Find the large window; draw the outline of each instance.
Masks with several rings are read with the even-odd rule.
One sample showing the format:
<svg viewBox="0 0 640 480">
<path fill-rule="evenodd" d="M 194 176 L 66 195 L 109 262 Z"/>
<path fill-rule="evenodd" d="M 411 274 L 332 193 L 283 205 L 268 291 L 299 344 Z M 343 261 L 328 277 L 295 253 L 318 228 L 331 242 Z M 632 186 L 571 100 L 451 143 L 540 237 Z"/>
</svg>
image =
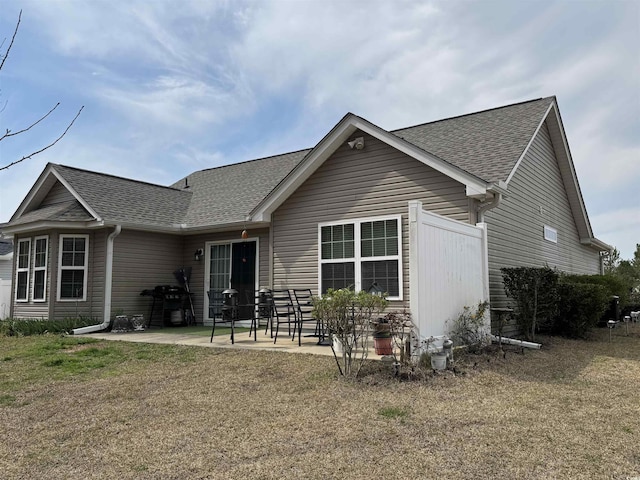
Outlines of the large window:
<svg viewBox="0 0 640 480">
<path fill-rule="evenodd" d="M 320 258 L 320 290 L 324 293 L 330 288 L 336 289 L 350 287 L 367 290 L 375 283 L 386 292 L 391 299 L 402 299 L 401 258 L 401 216 L 358 220 L 343 223 L 321 224 L 319 228 Z"/>
<path fill-rule="evenodd" d="M 29 277 L 31 258 L 31 239 L 18 240 L 16 271 L 16 302 L 24 302 L 28 301 L 29 281 Z"/>
<path fill-rule="evenodd" d="M 34 240 L 35 245 L 33 275 L 33 301 L 46 301 L 46 295 L 47 271 L 48 247 L 48 237 L 45 236 L 41 237 L 36 237 Z"/>
<path fill-rule="evenodd" d="M 86 300 L 87 273 L 88 251 L 88 235 L 60 235 L 60 244 L 58 288 L 58 299 L 63 301 L 68 300 Z"/>
</svg>

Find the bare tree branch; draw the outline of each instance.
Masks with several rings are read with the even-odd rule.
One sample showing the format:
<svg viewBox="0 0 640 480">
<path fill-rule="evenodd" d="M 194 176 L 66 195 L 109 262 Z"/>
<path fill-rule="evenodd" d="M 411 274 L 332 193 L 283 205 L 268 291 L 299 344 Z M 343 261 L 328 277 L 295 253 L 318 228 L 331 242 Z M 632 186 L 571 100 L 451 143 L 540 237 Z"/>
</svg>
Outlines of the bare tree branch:
<svg viewBox="0 0 640 480">
<path fill-rule="evenodd" d="M 38 120 L 27 127 L 21 130 L 15 132 L 11 132 L 8 128 L 2 136 L 0 136 L 0 141 L 4 140 L 5 138 L 17 135 L 26 132 L 49 116 L 60 104 L 59 101 L 50 111 Z"/>
<path fill-rule="evenodd" d="M 9 164 L 4 166 L 0 167 L 0 171 L 10 168 L 12 166 L 43 152 L 48 149 L 52 147 L 62 139 L 72 126 L 82 111 L 84 107 L 83 105 L 70 123 L 61 135 L 54 141 L 48 145 L 44 147 Z"/>
<path fill-rule="evenodd" d="M 4 55 L 0 64 L 0 69 L 1 71 L 12 47 L 19 28 L 20 23 L 21 19 L 22 10 L 20 10 L 17 23 L 10 43 Z"/>
</svg>

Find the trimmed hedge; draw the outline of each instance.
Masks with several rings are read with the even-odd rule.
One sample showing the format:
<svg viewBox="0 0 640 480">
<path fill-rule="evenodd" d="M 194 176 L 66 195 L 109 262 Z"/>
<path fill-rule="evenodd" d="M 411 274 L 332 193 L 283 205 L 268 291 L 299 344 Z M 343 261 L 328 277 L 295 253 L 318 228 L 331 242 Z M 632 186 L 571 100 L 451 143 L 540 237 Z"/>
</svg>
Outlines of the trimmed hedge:
<svg viewBox="0 0 640 480">
<path fill-rule="evenodd" d="M 621 310 L 629 303 L 630 291 L 630 285 L 624 280 L 619 277 L 608 274 L 606 275 L 562 275 L 562 281 L 568 283 L 574 283 L 598 285 L 604 287 L 608 296 L 618 296 Z"/>
<path fill-rule="evenodd" d="M 598 323 L 608 304 L 610 295 L 604 286 L 594 284 L 565 282 L 561 281 L 557 286 L 558 298 L 558 313 L 552 324 L 551 333 L 572 338 L 586 338 Z"/>
</svg>

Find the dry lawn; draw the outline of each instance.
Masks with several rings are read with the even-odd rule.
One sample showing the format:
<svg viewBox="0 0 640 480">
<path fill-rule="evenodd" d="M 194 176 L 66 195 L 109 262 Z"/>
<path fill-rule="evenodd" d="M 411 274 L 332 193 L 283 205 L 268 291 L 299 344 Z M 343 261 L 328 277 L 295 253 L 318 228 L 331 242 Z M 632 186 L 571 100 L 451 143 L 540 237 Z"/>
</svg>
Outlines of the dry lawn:
<svg viewBox="0 0 640 480">
<path fill-rule="evenodd" d="M 629 338 L 618 328 L 610 345 L 606 331 L 599 331 L 597 340 L 584 342 L 545 337 L 542 351 L 509 350 L 505 359 L 495 353 L 463 359 L 459 373 L 434 374 L 419 382 L 399 382 L 377 364 L 368 366 L 360 381 L 339 380 L 333 358 L 307 355 L 99 341 L 85 344 L 55 337 L 0 338 L 0 477 L 4 479 L 122 478 L 199 479 L 461 478 L 476 479 L 617 479 L 640 478 L 640 325 L 635 325 Z"/>
</svg>

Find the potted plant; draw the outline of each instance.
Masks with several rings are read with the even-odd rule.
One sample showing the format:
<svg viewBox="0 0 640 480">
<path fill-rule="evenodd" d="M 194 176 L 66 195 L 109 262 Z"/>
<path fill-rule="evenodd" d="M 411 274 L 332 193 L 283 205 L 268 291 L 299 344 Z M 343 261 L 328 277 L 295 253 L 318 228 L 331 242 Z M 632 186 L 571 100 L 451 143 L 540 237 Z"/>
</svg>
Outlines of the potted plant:
<svg viewBox="0 0 640 480">
<path fill-rule="evenodd" d="M 392 336 L 389 321 L 385 318 L 380 318 L 374 325 L 373 340 L 374 338 L 374 350 L 377 355 L 392 355 L 393 353 Z"/>
</svg>

